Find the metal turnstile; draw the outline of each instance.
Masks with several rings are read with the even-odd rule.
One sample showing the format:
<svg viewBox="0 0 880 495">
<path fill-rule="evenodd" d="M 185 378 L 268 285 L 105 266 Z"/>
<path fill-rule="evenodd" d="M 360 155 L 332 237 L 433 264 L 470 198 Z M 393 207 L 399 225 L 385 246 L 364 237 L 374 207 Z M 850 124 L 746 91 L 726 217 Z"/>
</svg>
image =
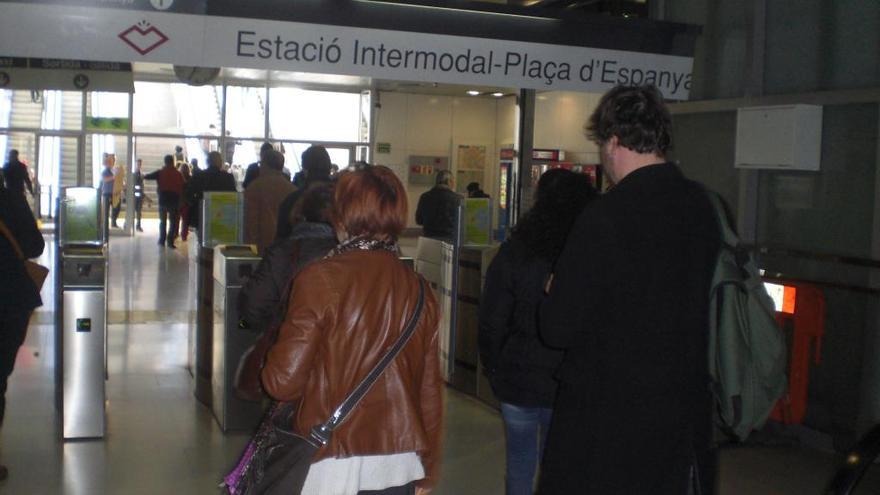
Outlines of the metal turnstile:
<svg viewBox="0 0 880 495">
<path fill-rule="evenodd" d="M 56 259 L 56 398 L 61 418 L 63 439 L 101 438 L 105 436 L 105 408 L 107 369 L 107 304 L 106 293 L 108 266 L 102 228 L 100 198 L 97 191 L 91 188 L 65 188 L 59 200 L 56 233 L 58 248 Z"/>
<path fill-rule="evenodd" d="M 200 223 L 197 253 L 195 257 L 196 309 L 196 326 L 190 331 L 188 345 L 190 353 L 188 363 L 194 378 L 194 395 L 198 401 L 207 406 L 212 406 L 212 384 L 214 328 L 213 311 L 213 287 L 214 247 L 220 245 L 240 244 L 243 239 L 243 201 L 241 193 L 229 192 L 206 192 L 200 206 Z"/>
<path fill-rule="evenodd" d="M 213 324 L 213 279 L 214 249 L 199 245 L 196 263 L 196 325 L 192 335 L 193 339 L 191 344 L 194 382 L 194 394 L 197 400 L 203 404 L 211 405 L 212 342 Z"/>
<path fill-rule="evenodd" d="M 223 432 L 231 430 L 249 430 L 255 428 L 261 419 L 263 412 L 262 404 L 240 400 L 232 389 L 233 381 L 241 356 L 256 341 L 258 334 L 248 328 L 242 328 L 237 304 L 239 295 L 246 280 L 256 268 L 260 258 L 251 246 L 218 246 L 214 251 L 213 280 L 213 368 L 211 377 L 212 385 L 212 410 Z"/>
</svg>

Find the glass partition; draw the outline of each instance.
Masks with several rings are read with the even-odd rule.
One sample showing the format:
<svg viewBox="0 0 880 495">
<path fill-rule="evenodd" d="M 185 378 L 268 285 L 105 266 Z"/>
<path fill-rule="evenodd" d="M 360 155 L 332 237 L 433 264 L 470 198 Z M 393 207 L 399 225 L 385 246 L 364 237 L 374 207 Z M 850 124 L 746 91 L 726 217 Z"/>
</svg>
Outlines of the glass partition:
<svg viewBox="0 0 880 495">
<path fill-rule="evenodd" d="M 77 186 L 79 181 L 79 137 L 41 136 L 39 140 L 39 158 L 36 173 L 37 179 L 34 184 L 35 189 L 39 203 L 39 215 L 50 217 L 54 215 L 55 205 L 61 189 L 65 187 Z"/>
<path fill-rule="evenodd" d="M 262 139 L 265 135 L 266 88 L 260 87 L 227 86 L 226 91 L 226 121 L 225 121 L 227 136 L 237 139 L 246 138 L 253 138 Z"/>
<path fill-rule="evenodd" d="M 64 130 L 79 131 L 82 126 L 82 93 L 73 91 L 45 90 L 0 90 L 0 128 L 26 128 L 50 130 Z"/>
<path fill-rule="evenodd" d="M 271 88 L 270 93 L 270 136 L 277 139 L 287 139 L 350 142 L 358 142 L 361 137 L 360 127 L 361 117 L 361 94 L 302 90 L 293 88 Z"/>
<path fill-rule="evenodd" d="M 137 81 L 135 87 L 133 110 L 134 132 L 151 133 L 219 136 L 221 126 L 222 86 L 194 86 L 178 83 L 160 83 Z M 162 102 L 161 106 L 156 104 Z"/>
</svg>

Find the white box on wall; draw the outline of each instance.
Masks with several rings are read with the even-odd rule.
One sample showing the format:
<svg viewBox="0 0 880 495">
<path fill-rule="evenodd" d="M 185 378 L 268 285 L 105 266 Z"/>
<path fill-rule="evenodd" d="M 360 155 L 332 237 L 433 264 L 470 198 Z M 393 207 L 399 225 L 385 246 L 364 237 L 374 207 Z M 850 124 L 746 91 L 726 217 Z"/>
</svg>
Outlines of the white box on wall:
<svg viewBox="0 0 880 495">
<path fill-rule="evenodd" d="M 820 170 L 822 125 L 822 107 L 813 105 L 786 105 L 782 106 L 752 107 L 740 108 L 737 112 L 737 127 L 735 157 L 735 168 L 764 169 L 782 169 L 816 171 Z"/>
</svg>

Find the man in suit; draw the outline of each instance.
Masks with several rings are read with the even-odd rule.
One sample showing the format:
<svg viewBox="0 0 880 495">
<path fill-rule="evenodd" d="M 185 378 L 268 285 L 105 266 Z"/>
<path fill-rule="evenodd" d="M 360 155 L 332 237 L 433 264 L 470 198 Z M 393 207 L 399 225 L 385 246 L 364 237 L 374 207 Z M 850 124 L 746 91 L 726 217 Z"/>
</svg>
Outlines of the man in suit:
<svg viewBox="0 0 880 495">
<path fill-rule="evenodd" d="M 709 387 L 707 347 L 709 288 L 721 240 L 714 210 L 702 186 L 685 178 L 679 168 L 665 159 L 671 144 L 672 119 L 659 92 L 652 86 L 614 88 L 603 97 L 588 123 L 589 136 L 599 147 L 603 169 L 615 185 L 610 191 L 587 207 L 576 222 L 555 267 L 540 313 L 540 334 L 548 346 L 567 350 L 557 374 L 560 384 L 542 466 L 539 494 L 588 493 L 592 495 L 681 495 L 714 493 L 715 461 L 711 446 L 713 401 Z"/>
</svg>

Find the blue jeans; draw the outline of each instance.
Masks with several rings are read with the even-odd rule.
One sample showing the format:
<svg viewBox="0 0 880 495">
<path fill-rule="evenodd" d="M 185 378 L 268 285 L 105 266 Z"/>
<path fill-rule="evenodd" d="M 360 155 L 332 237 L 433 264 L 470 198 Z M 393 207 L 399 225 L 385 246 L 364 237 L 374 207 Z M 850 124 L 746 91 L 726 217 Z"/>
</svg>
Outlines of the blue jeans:
<svg viewBox="0 0 880 495">
<path fill-rule="evenodd" d="M 522 407 L 507 403 L 502 403 L 501 410 L 505 426 L 506 440 L 506 495 L 530 495 L 534 493 L 533 487 L 536 471 L 541 459 L 552 414 L 552 408 Z"/>
</svg>

